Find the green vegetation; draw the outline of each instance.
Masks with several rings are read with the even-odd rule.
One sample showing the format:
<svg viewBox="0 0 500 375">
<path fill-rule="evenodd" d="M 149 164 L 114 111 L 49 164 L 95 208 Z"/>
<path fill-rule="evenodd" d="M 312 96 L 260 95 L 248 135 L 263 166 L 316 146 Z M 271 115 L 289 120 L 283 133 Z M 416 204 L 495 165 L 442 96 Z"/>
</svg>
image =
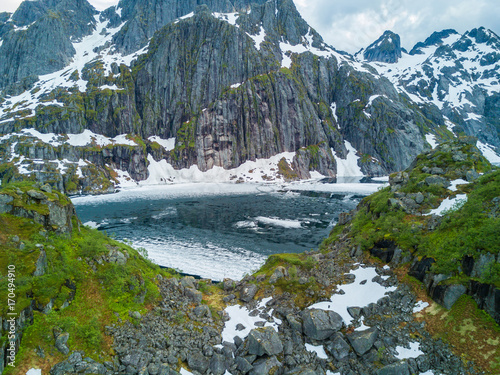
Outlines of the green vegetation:
<svg viewBox="0 0 500 375">
<path fill-rule="evenodd" d="M 174 272 L 170 273 L 153 264 L 127 245 L 113 240 L 96 230 L 79 225 L 73 216 L 73 232 L 69 235 L 59 235 L 28 219 L 5 214 L 0 214 L 0 252 L 5 255 L 0 258 L 0 290 L 7 290 L 7 265 L 16 265 L 16 312 L 19 313 L 34 301 L 34 324 L 25 327 L 22 347 L 16 358 L 18 367 L 7 370 L 8 374 L 26 373 L 22 372 L 24 364 L 48 370 L 54 364 L 64 358 L 54 348 L 53 328 L 58 327 L 71 335 L 68 344 L 71 350 L 84 350 L 87 356 L 97 360 L 110 357 L 112 353 L 110 338 L 105 335 L 105 327 L 118 320 L 130 320 L 129 311 L 145 312 L 150 304 L 160 297 L 156 282 L 156 276 L 172 277 Z M 37 190 L 29 181 L 4 187 L 0 192 L 14 197 L 13 205 L 33 210 L 25 195 L 19 193 L 29 190 Z M 33 276 L 42 248 L 45 252 L 47 261 L 43 276 Z M 70 204 L 69 200 L 59 192 L 44 193 L 49 199 L 65 204 Z M 34 354 L 38 346 L 48 355 L 42 359 Z M 7 306 L 3 305 L 2 316 L 6 316 Z"/>
<path fill-rule="evenodd" d="M 348 233 L 355 245 L 359 245 L 364 250 L 369 250 L 377 243 L 384 240 L 394 241 L 403 251 L 411 252 L 420 257 L 432 257 L 437 261 L 433 266 L 433 272 L 451 275 L 462 282 L 467 282 L 469 277 L 464 277 L 461 265 L 462 260 L 465 256 L 472 257 L 477 260 L 482 254 L 500 254 L 500 218 L 497 212 L 499 203 L 492 200 L 500 195 L 500 171 L 489 172 L 470 184 L 459 185 L 459 192 L 453 192 L 438 184 L 428 184 L 424 181 L 431 175 L 426 168 L 441 168 L 443 172 L 442 176 L 451 180 L 462 178 L 466 171 L 488 172 L 492 168 L 487 161 L 473 152 L 472 145 L 466 144 L 459 151 L 468 157 L 453 157 L 457 153 L 438 151 L 433 154 L 419 156 L 416 167 L 409 172 L 408 181 L 395 191 L 388 187 L 364 199 L 361 203 L 355 216 L 350 224 Z M 445 213 L 434 228 L 428 230 L 431 217 L 425 215 L 429 209 L 435 208 L 445 197 L 460 193 L 468 193 L 467 202 Z M 402 194 L 408 195 L 422 193 L 424 198 L 416 212 L 410 212 L 400 207 L 394 206 L 389 202 Z M 476 281 L 500 286 L 500 266 L 496 263 L 490 263 Z M 323 248 L 334 242 L 347 227 L 337 226 L 323 244 Z"/>
</svg>

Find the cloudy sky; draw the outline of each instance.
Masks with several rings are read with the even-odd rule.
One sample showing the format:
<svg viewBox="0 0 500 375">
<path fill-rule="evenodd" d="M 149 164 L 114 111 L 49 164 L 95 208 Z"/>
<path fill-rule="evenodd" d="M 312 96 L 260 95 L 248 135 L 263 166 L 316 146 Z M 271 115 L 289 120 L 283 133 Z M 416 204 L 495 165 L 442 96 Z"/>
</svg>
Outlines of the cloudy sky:
<svg viewBox="0 0 500 375">
<path fill-rule="evenodd" d="M 319 0 L 294 0 L 299 10 L 308 23 L 313 27 L 324 37 L 325 41 L 336 48 L 353 53 L 373 42 L 386 30 L 390 29 L 400 35 L 403 47 L 410 49 L 416 42 L 425 40 L 433 31 L 439 31 L 450 27 L 461 33 L 476 27 L 485 26 L 500 35 L 500 0 L 494 0 Z M 21 0 L 1 0 L 0 11 L 14 11 Z M 89 0 L 99 11 L 117 3 L 117 0 Z"/>
</svg>

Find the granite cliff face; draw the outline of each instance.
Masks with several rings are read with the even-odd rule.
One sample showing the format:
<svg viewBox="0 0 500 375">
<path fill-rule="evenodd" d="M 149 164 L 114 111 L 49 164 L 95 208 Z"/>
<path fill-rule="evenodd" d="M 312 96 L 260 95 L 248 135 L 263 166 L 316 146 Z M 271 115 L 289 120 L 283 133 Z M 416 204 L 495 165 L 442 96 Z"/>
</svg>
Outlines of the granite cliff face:
<svg viewBox="0 0 500 375">
<path fill-rule="evenodd" d="M 311 170 L 333 178 L 352 150 L 356 174 L 381 175 L 406 168 L 416 155 L 428 147 L 426 140 L 433 136 L 441 140 L 455 136 L 439 128 L 448 120 L 430 103 L 414 103 L 411 90 L 397 89 L 372 66 L 358 62 L 352 56 L 333 50 L 301 17 L 292 1 L 256 2 L 215 0 L 195 4 L 189 1 L 123 1 L 99 14 L 85 1 L 52 2 L 46 0 L 22 5 L 14 15 L 0 17 L 0 63 L 4 70 L 0 100 L 3 160 L 18 172 L 15 178 L 28 175 L 44 181 L 55 179 L 46 177 L 26 150 L 38 141 L 38 158 L 64 164 L 64 176 L 53 183 L 67 192 L 86 190 L 97 192 L 84 181 L 98 180 L 105 193 L 125 175 L 132 180 L 170 180 L 172 170 L 196 165 L 203 172 L 215 167 L 236 168 L 246 162 L 287 153 L 296 154 L 285 161 L 293 172 L 286 178 L 309 178 Z M 367 51 L 370 60 L 396 61 L 402 53 L 398 36 L 388 32 Z M 32 50 L 49 32 L 56 34 L 49 49 Z M 87 162 L 94 166 L 77 173 L 78 167 Z M 36 129 L 41 135 L 28 134 L 21 129 Z M 72 142 L 79 133 L 87 142 Z M 129 140 L 121 143 L 113 139 L 120 136 Z M 99 139 L 108 139 L 104 149 Z M 382 53 L 380 47 L 391 46 Z"/>
</svg>

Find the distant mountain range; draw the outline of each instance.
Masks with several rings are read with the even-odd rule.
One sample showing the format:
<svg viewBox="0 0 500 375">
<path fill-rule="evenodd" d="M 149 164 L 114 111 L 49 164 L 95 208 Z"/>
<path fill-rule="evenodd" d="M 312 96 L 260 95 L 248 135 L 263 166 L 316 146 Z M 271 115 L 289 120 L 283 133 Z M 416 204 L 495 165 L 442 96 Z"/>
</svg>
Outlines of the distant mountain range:
<svg viewBox="0 0 500 375">
<path fill-rule="evenodd" d="M 478 145 L 494 162 L 500 143 L 500 72 L 500 43 L 497 34 L 479 27 L 461 36 L 451 29 L 436 33 L 406 53 L 397 35 L 388 31 L 370 46 L 353 56 L 330 47 L 302 18 L 291 0 L 260 1 L 236 0 L 181 1 L 165 0 L 126 0 L 99 13 L 85 0 L 41 0 L 23 2 L 14 14 L 0 13 L 0 150 L 0 179 L 17 180 L 30 176 L 72 194 L 81 192 L 94 194 L 113 191 L 116 185 L 171 182 L 203 176 L 203 172 L 222 168 L 235 172 L 226 174 L 229 180 L 249 181 L 363 175 L 383 175 L 406 168 L 418 154 L 437 143 L 463 134 L 478 137 Z M 266 168 L 260 171 L 241 166 L 265 158 Z"/>
</svg>

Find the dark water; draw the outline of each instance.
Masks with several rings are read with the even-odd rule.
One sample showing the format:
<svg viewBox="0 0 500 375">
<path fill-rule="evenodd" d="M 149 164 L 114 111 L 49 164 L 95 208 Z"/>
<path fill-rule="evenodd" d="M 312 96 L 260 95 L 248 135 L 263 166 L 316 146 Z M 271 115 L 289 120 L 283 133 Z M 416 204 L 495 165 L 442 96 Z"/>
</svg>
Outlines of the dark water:
<svg viewBox="0 0 500 375">
<path fill-rule="evenodd" d="M 150 258 L 160 265 L 176 268 L 184 272 L 219 279 L 226 277 L 239 278 L 245 273 L 258 268 L 267 256 L 274 253 L 293 252 L 315 249 L 328 234 L 339 213 L 353 209 L 362 197 L 350 194 L 317 193 L 312 191 L 296 192 L 275 191 L 267 193 L 234 193 L 219 195 L 176 196 L 161 197 L 144 195 L 116 201 L 75 200 L 78 215 L 84 223 L 91 222 L 117 239 L 131 241 L 135 247 L 144 247 L 148 252 Z"/>
</svg>

